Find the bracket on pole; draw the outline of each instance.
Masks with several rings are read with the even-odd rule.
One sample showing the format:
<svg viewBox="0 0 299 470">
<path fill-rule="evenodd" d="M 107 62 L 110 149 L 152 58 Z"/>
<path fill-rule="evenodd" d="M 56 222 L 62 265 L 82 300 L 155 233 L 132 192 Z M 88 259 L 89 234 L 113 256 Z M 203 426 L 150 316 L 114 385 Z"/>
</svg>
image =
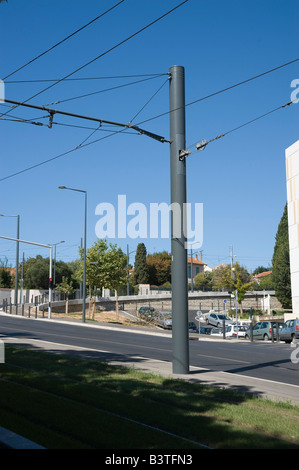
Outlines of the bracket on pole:
<svg viewBox="0 0 299 470">
<path fill-rule="evenodd" d="M 180 150 L 179 155 L 179 160 L 182 161 L 192 153 L 187 149 L 183 150 Z"/>
</svg>

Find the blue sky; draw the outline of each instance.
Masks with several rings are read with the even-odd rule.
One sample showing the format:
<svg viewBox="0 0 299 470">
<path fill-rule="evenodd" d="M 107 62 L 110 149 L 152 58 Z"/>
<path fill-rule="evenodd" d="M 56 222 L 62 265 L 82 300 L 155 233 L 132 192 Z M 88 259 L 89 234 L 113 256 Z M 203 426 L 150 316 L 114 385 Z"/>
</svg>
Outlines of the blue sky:
<svg viewBox="0 0 299 470">
<path fill-rule="evenodd" d="M 169 110 L 167 72 L 172 65 L 184 65 L 186 77 L 186 104 L 299 57 L 298 0 L 190 0 L 186 4 L 148 29 L 74 75 L 73 78 L 92 77 L 140 76 L 135 77 L 80 81 L 64 81 L 33 99 L 30 103 L 114 121 L 128 123 L 140 112 L 132 123 L 169 139 L 169 116 L 150 119 Z M 210 267 L 229 260 L 231 244 L 238 261 L 250 270 L 260 265 L 271 266 L 276 231 L 286 202 L 285 149 L 298 140 L 298 103 L 258 121 L 208 145 L 204 151 L 192 153 L 187 162 L 188 203 L 204 203 L 203 259 Z M 96 241 L 95 226 L 99 218 L 94 211 L 101 201 L 116 204 L 118 195 L 126 194 L 127 203 L 142 202 L 147 208 L 151 202 L 170 202 L 170 178 L 169 143 L 162 144 L 144 136 L 120 133 L 27 172 L 0 182 L 0 214 L 21 214 L 20 237 L 25 240 L 50 244 L 65 240 L 64 244 L 57 247 L 57 259 L 68 261 L 78 258 L 77 248 L 83 235 L 84 198 L 82 194 L 58 190 L 60 185 L 86 190 L 88 194 L 88 247 Z M 60 79 L 130 36 L 178 4 L 179 0 L 127 0 L 110 13 L 27 67 L 5 80 L 6 99 L 24 101 L 45 88 L 49 83 L 10 83 L 17 80 Z M 0 27 L 2 35 L 0 74 L 3 78 L 112 6 L 118 1 L 74 0 L 44 2 L 34 1 L 9 0 L 0 4 Z M 204 139 L 209 140 L 290 101 L 292 79 L 299 79 L 299 61 L 289 66 L 229 91 L 186 108 L 186 134 L 187 146 Z M 90 135 L 92 130 L 56 125 L 50 128 L 0 120 L 1 149 L 1 178 L 5 177 L 74 148 Z M 136 250 L 138 242 L 144 242 L 148 252 L 170 250 L 170 241 L 163 239 L 113 239 L 125 252 L 128 243 L 130 252 Z M 48 104 L 143 79 L 152 74 L 162 75 L 133 85 L 62 103 Z M 0 240 L 0 259 L 6 257 L 11 265 L 15 264 L 15 246 L 13 242 Z M 41 111 L 29 110 L 20 107 L 7 114 L 31 120 L 48 115 Z M 1 236 L 15 237 L 16 219 L 0 218 Z M 55 115 L 54 122 L 96 128 L 96 123 Z M 23 244 L 19 250 L 26 256 L 48 255 L 47 250 Z M 90 140 L 108 135 L 107 127 L 103 126 Z M 1 105 L 1 114 L 10 109 Z M 133 252 L 129 261 L 135 261 Z"/>
</svg>

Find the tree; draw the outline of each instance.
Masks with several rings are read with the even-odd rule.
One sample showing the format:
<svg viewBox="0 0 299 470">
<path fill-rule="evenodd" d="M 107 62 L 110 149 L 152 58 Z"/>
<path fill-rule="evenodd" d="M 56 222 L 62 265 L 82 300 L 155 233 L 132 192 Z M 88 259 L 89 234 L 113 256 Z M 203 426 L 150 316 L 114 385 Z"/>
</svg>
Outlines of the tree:
<svg viewBox="0 0 299 470">
<path fill-rule="evenodd" d="M 65 313 L 68 314 L 68 306 L 69 296 L 73 294 L 74 293 L 76 289 L 73 286 L 73 281 L 68 281 L 68 279 L 64 276 L 63 275 L 62 282 L 56 286 L 56 289 L 60 294 L 65 295 L 66 299 L 66 302 Z"/>
<path fill-rule="evenodd" d="M 37 255 L 36 258 L 29 258 L 25 261 L 24 266 L 24 287 L 28 289 L 43 289 L 47 290 L 49 287 L 49 257 L 44 259 L 41 255 Z M 62 261 L 57 261 L 55 264 L 55 280 L 56 284 L 62 282 L 63 276 L 70 280 L 73 278 L 73 270 L 71 266 L 66 263 Z M 54 272 L 54 264 L 53 266 L 53 274 Z"/>
<path fill-rule="evenodd" d="M 246 292 L 252 289 L 253 285 L 250 279 L 250 275 L 244 267 L 240 266 L 237 261 L 233 266 L 233 273 L 230 265 L 222 266 L 216 270 L 213 277 L 214 279 L 214 284 L 213 289 L 225 289 L 234 293 L 237 289 L 238 293 L 238 302 L 240 306 L 241 313 L 243 312 L 242 303 L 244 299 Z"/>
<path fill-rule="evenodd" d="M 135 258 L 134 271 L 134 276 L 136 284 L 148 284 L 149 282 L 149 273 L 148 266 L 146 262 L 147 253 L 146 250 L 144 243 L 139 243 L 137 247 Z"/>
<path fill-rule="evenodd" d="M 87 251 L 86 256 L 86 281 L 90 288 L 90 292 L 93 287 L 100 289 L 104 288 L 115 290 L 116 296 L 116 313 L 118 316 L 118 291 L 120 287 L 125 285 L 127 281 L 127 258 L 123 251 L 115 245 L 108 245 L 106 241 L 102 239 L 98 239 Z M 78 271 L 79 278 L 83 280 L 83 258 L 84 254 L 83 249 L 80 249 L 80 265 Z"/>
<path fill-rule="evenodd" d="M 6 257 L 4 261 L 0 260 L 0 288 L 8 288 L 12 287 L 13 280 L 13 276 L 11 273 L 10 267 L 8 265 L 8 261 Z"/>
<path fill-rule="evenodd" d="M 272 268 L 266 268 L 263 266 L 258 266 L 253 272 L 252 274 L 255 275 L 272 270 Z"/>
<path fill-rule="evenodd" d="M 276 296 L 284 308 L 292 308 L 291 283 L 290 267 L 289 246 L 288 223 L 287 203 L 286 203 L 282 217 L 280 221 L 276 235 L 276 239 L 272 261 L 273 268 L 272 271 L 272 279 L 274 286 Z"/>
<path fill-rule="evenodd" d="M 171 283 L 171 255 L 165 251 L 164 252 L 151 254 L 147 255 L 146 259 L 146 263 L 148 267 L 149 279 L 149 284 L 154 285 L 160 286 L 166 283 Z"/>
<path fill-rule="evenodd" d="M 210 288 L 212 288 L 213 284 L 213 276 L 211 272 L 200 272 L 202 273 L 198 273 L 194 278 L 194 288 L 202 290 Z"/>
</svg>

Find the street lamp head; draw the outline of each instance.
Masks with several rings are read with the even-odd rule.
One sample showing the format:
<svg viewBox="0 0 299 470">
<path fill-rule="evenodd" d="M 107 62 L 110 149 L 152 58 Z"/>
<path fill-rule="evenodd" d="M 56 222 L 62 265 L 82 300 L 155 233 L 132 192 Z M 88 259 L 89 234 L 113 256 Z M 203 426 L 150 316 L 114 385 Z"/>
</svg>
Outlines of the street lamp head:
<svg viewBox="0 0 299 470">
<path fill-rule="evenodd" d="M 59 186 L 58 189 L 68 189 L 64 186 Z"/>
</svg>

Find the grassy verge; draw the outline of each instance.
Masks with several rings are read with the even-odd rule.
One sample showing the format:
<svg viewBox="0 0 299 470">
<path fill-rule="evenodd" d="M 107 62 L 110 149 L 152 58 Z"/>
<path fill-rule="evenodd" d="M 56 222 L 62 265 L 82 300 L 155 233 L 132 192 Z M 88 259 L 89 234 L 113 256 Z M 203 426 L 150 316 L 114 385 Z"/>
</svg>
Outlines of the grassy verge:
<svg viewBox="0 0 299 470">
<path fill-rule="evenodd" d="M 24 436 L 49 449 L 189 449 L 209 447 L 214 448 L 269 448 L 299 448 L 299 407 L 255 398 L 246 397 L 238 394 L 140 372 L 130 369 L 116 367 L 94 361 L 87 361 L 6 345 L 6 364 L 0 364 L 0 425 Z"/>
</svg>

